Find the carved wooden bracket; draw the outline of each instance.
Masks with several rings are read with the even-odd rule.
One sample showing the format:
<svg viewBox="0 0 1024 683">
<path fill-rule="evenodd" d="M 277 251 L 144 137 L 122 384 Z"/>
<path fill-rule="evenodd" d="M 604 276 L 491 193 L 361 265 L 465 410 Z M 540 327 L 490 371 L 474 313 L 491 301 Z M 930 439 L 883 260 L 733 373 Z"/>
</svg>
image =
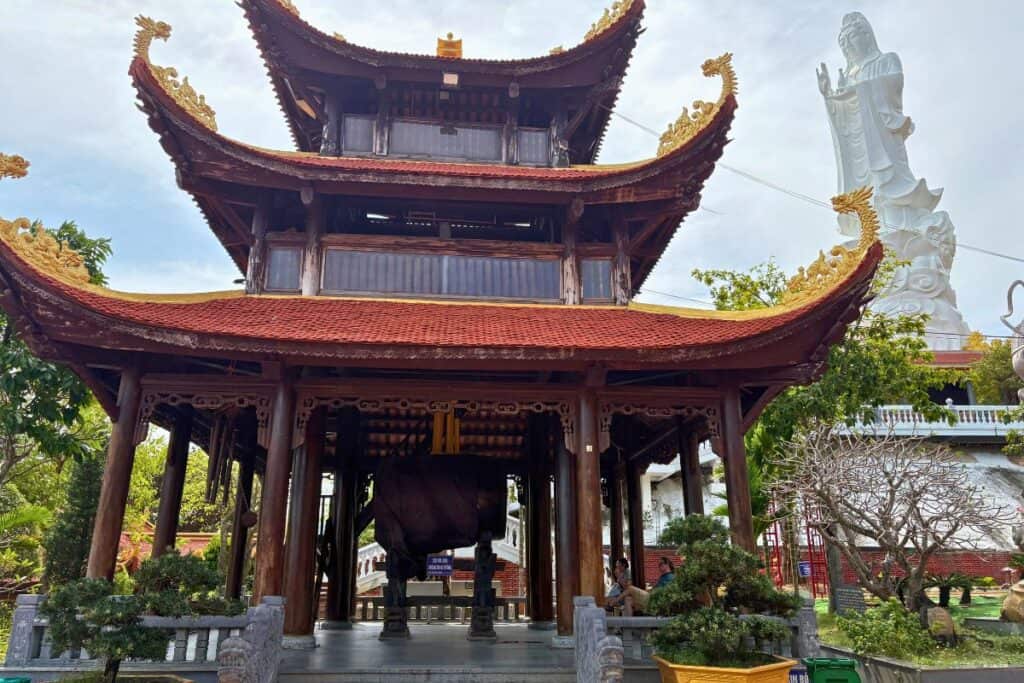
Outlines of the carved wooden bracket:
<svg viewBox="0 0 1024 683">
<path fill-rule="evenodd" d="M 195 392 L 154 389 L 145 390 L 142 397 L 135 437 L 136 445 L 142 442 L 148 434 L 150 418 L 158 405 L 163 404 L 171 406 L 190 405 L 197 410 L 219 410 L 227 408 L 240 408 L 255 407 L 258 427 L 257 438 L 258 444 L 266 448 L 269 442 L 269 426 L 271 410 L 270 396 L 260 393 L 244 393 L 207 391 Z"/>
<path fill-rule="evenodd" d="M 666 399 L 641 402 L 631 400 L 605 399 L 600 401 L 599 412 L 599 448 L 601 452 L 610 447 L 610 430 L 612 418 L 614 414 L 631 415 L 640 415 L 653 418 L 671 418 L 681 416 L 685 418 L 703 418 L 707 424 L 710 438 L 720 437 L 720 411 L 718 405 L 704 404 L 696 404 L 684 401 L 674 401 Z"/>
<path fill-rule="evenodd" d="M 397 398 L 387 397 L 330 396 L 319 392 L 304 392 L 300 390 L 297 402 L 295 422 L 293 430 L 293 447 L 298 447 L 304 442 L 306 425 L 312 412 L 318 407 L 325 406 L 332 408 L 354 407 L 363 412 L 371 413 L 387 410 L 423 410 L 429 412 L 447 412 L 458 409 L 468 412 L 491 412 L 504 415 L 514 415 L 524 411 L 537 413 L 550 412 L 558 413 L 562 426 L 566 447 L 571 450 L 575 447 L 576 423 L 576 407 L 571 400 L 510 400 L 466 399 L 435 399 L 408 397 Z"/>
</svg>

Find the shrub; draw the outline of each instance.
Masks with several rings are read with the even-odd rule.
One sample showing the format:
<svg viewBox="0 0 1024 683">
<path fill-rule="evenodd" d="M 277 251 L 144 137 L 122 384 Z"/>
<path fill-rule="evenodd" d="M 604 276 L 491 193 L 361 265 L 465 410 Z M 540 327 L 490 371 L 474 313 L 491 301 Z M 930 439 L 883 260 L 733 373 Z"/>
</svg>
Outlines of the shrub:
<svg viewBox="0 0 1024 683">
<path fill-rule="evenodd" d="M 999 583 L 994 577 L 988 576 L 983 577 L 979 577 L 975 579 L 975 586 L 982 588 L 993 588 L 998 587 Z"/>
<path fill-rule="evenodd" d="M 241 602 L 225 600 L 215 593 L 221 581 L 219 574 L 200 558 L 191 555 L 183 556 L 173 551 L 144 561 L 134 576 L 135 592 L 129 595 L 115 595 L 113 584 L 105 580 L 81 579 L 70 582 L 53 590 L 42 607 L 43 614 L 49 618 L 54 646 L 57 651 L 82 647 L 104 662 L 103 680 L 108 682 L 116 680 L 121 661 L 126 658 L 141 659 L 162 659 L 166 651 L 169 633 L 163 629 L 142 628 L 142 614 L 177 617 L 200 614 L 232 614 L 241 611 Z"/>
<path fill-rule="evenodd" d="M 910 655 L 925 655 L 935 650 L 935 644 L 927 630 L 921 626 L 919 618 L 905 609 L 899 601 L 893 598 L 886 601 L 878 607 L 869 609 L 862 614 L 848 613 L 837 618 L 837 624 L 840 631 L 850 639 L 852 648 L 858 655 L 878 655 L 896 657 L 906 657 Z"/>
<path fill-rule="evenodd" d="M 788 638 L 788 628 L 774 620 L 756 616 L 740 618 L 741 614 L 765 614 L 788 615 L 799 605 L 798 597 L 779 592 L 761 572 L 762 566 L 757 556 L 729 543 L 728 531 L 719 519 L 698 515 L 672 519 L 659 541 L 677 543 L 683 561 L 675 571 L 671 582 L 651 593 L 648 610 L 655 614 L 676 617 L 667 625 L 659 630 L 650 638 L 660 656 L 673 663 L 715 666 L 748 666 L 762 662 L 765 657 L 757 652 L 764 642 Z M 755 648 L 748 647 L 751 639 Z"/>
</svg>

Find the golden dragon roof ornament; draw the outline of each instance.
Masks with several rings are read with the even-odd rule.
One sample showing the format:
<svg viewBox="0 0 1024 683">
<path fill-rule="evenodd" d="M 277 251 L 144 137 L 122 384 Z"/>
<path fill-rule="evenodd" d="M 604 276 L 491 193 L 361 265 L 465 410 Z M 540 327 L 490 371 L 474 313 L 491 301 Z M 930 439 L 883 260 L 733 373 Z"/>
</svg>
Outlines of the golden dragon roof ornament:
<svg viewBox="0 0 1024 683">
<path fill-rule="evenodd" d="M 722 88 L 718 100 L 713 103 L 697 100 L 692 103 L 693 113 L 684 107 L 676 122 L 670 124 L 661 137 L 657 156 L 662 156 L 683 146 L 712 121 L 730 95 L 735 96 L 737 92 L 737 77 L 731 63 L 732 53 L 727 52 L 717 58 L 706 60 L 702 66 L 703 75 L 707 77 L 720 76 L 722 80 Z"/>
<path fill-rule="evenodd" d="M 827 255 L 819 251 L 819 257 L 806 269 L 801 267 L 793 278 L 788 282 L 787 290 L 782 297 L 782 304 L 797 305 L 816 298 L 844 280 L 857 268 L 866 253 L 878 239 L 880 226 L 877 215 L 871 203 L 872 188 L 868 186 L 832 198 L 832 204 L 835 211 L 841 214 L 856 213 L 861 223 L 860 239 L 853 249 L 835 245 Z"/>
<path fill-rule="evenodd" d="M 9 222 L 0 217 L 0 239 L 23 259 L 40 271 L 77 286 L 88 285 L 90 281 L 90 276 L 81 256 L 64 242 L 58 240 L 40 225 L 35 226 L 26 218 L 19 218 Z"/>
<path fill-rule="evenodd" d="M 0 179 L 5 177 L 14 178 L 21 178 L 27 175 L 27 170 L 30 165 L 28 161 L 19 155 L 9 155 L 0 153 Z"/>
<path fill-rule="evenodd" d="M 593 23 L 583 39 L 585 43 L 595 38 L 612 26 L 625 15 L 632 5 L 635 0 L 616 0 L 612 4 L 610 8 L 605 8 L 602 16 L 597 22 Z"/>
<path fill-rule="evenodd" d="M 135 21 L 139 28 L 134 41 L 135 55 L 146 63 L 164 90 L 174 99 L 177 104 L 211 130 L 217 131 L 215 112 L 206 102 L 205 97 L 193 88 L 185 76 L 179 83 L 178 72 L 172 67 L 161 67 L 152 63 L 149 56 L 149 49 L 153 39 L 167 40 L 171 33 L 171 26 L 164 22 L 159 22 L 141 15 L 136 17 Z"/>
</svg>

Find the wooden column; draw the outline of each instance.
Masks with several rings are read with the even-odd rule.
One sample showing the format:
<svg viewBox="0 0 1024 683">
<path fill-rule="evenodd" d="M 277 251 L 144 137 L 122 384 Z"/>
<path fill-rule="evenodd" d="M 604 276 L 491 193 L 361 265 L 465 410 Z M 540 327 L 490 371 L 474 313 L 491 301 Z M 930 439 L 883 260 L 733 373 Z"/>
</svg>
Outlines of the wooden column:
<svg viewBox="0 0 1024 683">
<path fill-rule="evenodd" d="M 573 631 L 573 620 L 574 614 L 573 597 L 578 594 L 577 522 L 576 488 L 573 453 L 566 447 L 561 425 L 557 416 L 551 416 L 552 421 L 557 428 L 556 433 L 555 508 L 557 628 L 558 636 L 570 636 Z"/>
<path fill-rule="evenodd" d="M 184 405 L 179 408 L 169 439 L 159 501 L 159 505 L 152 550 L 152 556 L 157 557 L 163 554 L 167 549 L 175 547 L 192 429 L 193 411 L 191 405 Z"/>
<path fill-rule="evenodd" d="M 313 593 L 316 582 L 316 540 L 321 484 L 321 466 L 325 437 L 325 409 L 321 407 L 312 411 L 306 426 L 304 445 L 295 452 L 290 499 L 289 524 L 285 564 L 288 568 L 284 581 L 285 610 L 284 633 L 290 636 L 312 636 L 318 599 Z"/>
<path fill-rule="evenodd" d="M 529 556 L 527 563 L 529 574 L 529 589 L 534 597 L 530 601 L 532 626 L 543 626 L 553 621 L 551 533 L 551 485 L 548 466 L 549 442 L 546 422 L 541 415 L 531 415 L 530 444 L 530 466 L 528 486 L 528 531 L 527 535 Z"/>
<path fill-rule="evenodd" d="M 632 294 L 631 265 L 629 250 L 629 226 L 621 210 L 614 206 L 611 211 L 612 227 L 616 250 L 612 266 L 612 279 L 611 286 L 613 302 L 618 305 L 625 305 L 629 303 Z"/>
<path fill-rule="evenodd" d="M 696 431 L 686 431 L 683 426 L 682 419 L 679 419 L 677 432 L 681 475 L 682 481 L 684 510 L 686 515 L 697 514 L 704 514 L 702 483 L 702 476 L 700 468 L 699 455 L 700 437 Z"/>
<path fill-rule="evenodd" d="M 251 509 L 254 469 L 251 452 L 240 459 L 232 524 L 230 555 L 226 581 L 226 597 L 236 599 L 240 598 L 244 581 L 245 567 L 247 558 L 249 525 L 246 523 Z M 255 433 L 250 440 L 255 443 Z"/>
<path fill-rule="evenodd" d="M 730 529 L 733 543 L 742 548 L 756 554 L 757 550 L 753 528 L 752 511 L 742 423 L 742 412 L 739 389 L 735 387 L 728 387 L 723 398 L 722 423 L 722 451 L 721 456 L 724 464 Z"/>
<path fill-rule="evenodd" d="M 562 232 L 563 253 L 562 258 L 562 299 L 565 304 L 574 305 L 582 302 L 582 285 L 580 275 L 579 255 L 577 249 L 577 239 L 580 221 L 585 209 L 585 204 L 581 198 L 575 197 L 566 209 Z"/>
<path fill-rule="evenodd" d="M 321 239 L 325 225 L 325 204 L 322 196 L 314 192 L 310 187 L 302 191 L 302 200 L 306 208 L 305 233 L 306 240 L 303 251 L 303 261 L 301 279 L 301 292 L 303 296 L 314 296 L 319 294 L 321 269 Z"/>
<path fill-rule="evenodd" d="M 624 527 L 623 522 L 623 490 L 622 492 L 625 464 L 617 460 L 610 469 L 608 478 L 610 517 L 610 543 L 609 566 L 614 571 L 614 565 L 617 560 L 624 557 L 623 550 Z"/>
<path fill-rule="evenodd" d="M 626 476 L 627 503 L 629 523 L 629 554 L 631 577 L 633 583 L 638 587 L 644 587 L 646 582 L 645 569 L 645 555 L 642 484 L 642 471 L 633 463 L 627 462 L 625 475 Z"/>
<path fill-rule="evenodd" d="M 325 120 L 322 133 L 322 138 L 320 156 L 338 156 L 342 153 L 343 115 L 339 99 L 336 93 L 330 92 L 325 95 L 324 107 L 325 111 Z"/>
<path fill-rule="evenodd" d="M 338 417 L 336 456 L 336 468 L 333 508 L 335 513 L 333 543 L 335 551 L 334 561 L 328 581 L 327 608 L 327 628 L 350 628 L 354 592 L 353 588 L 357 550 L 355 532 L 355 522 L 358 473 L 354 460 L 358 451 L 358 437 L 359 419 L 358 412 L 353 406 L 340 409 Z"/>
<path fill-rule="evenodd" d="M 605 592 L 602 532 L 602 515 L 600 473 L 600 455 L 598 443 L 597 404 L 596 394 L 591 391 L 584 391 L 579 397 L 577 418 L 578 422 L 578 442 L 576 463 L 577 491 L 578 556 L 580 581 L 580 595 L 593 596 L 599 605 L 603 604 Z"/>
<path fill-rule="evenodd" d="M 285 527 L 286 521 L 286 504 L 291 463 L 291 448 L 295 401 L 294 392 L 289 378 L 282 378 L 276 387 L 273 401 L 270 438 L 263 481 L 259 520 L 257 559 L 254 584 L 254 604 L 259 604 L 263 597 L 281 595 L 283 587 Z"/>
<path fill-rule="evenodd" d="M 249 249 L 249 256 L 246 274 L 246 293 L 251 294 L 257 294 L 263 291 L 265 283 L 266 255 L 266 243 L 265 239 L 269 223 L 272 206 L 272 193 L 264 192 L 258 198 L 252 221 L 252 242 Z"/>
<path fill-rule="evenodd" d="M 94 525 L 87 568 L 87 577 L 113 579 L 127 500 L 135 452 L 135 436 L 141 400 L 140 372 L 137 366 L 130 366 L 122 371 L 118 391 L 118 416 L 112 428 Z"/>
</svg>

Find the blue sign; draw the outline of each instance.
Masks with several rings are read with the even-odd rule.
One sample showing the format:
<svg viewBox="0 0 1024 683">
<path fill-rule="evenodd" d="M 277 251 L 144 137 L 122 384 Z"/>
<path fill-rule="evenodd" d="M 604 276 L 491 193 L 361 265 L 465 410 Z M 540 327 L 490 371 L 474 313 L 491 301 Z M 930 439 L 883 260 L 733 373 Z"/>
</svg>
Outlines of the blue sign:
<svg viewBox="0 0 1024 683">
<path fill-rule="evenodd" d="M 798 570 L 800 578 L 809 578 L 811 575 L 811 563 L 808 561 L 800 561 L 798 564 Z"/>
<path fill-rule="evenodd" d="M 450 555 L 428 555 L 426 568 L 428 576 L 442 577 L 450 577 L 454 569 L 454 557 Z"/>
</svg>

